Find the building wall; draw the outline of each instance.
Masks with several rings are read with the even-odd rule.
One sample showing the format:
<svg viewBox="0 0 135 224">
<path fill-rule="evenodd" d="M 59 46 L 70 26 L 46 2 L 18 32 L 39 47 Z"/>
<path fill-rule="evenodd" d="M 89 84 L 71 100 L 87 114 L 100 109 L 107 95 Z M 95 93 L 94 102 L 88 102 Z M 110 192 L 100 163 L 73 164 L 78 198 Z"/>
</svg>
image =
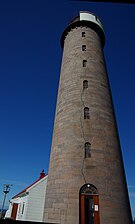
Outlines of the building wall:
<svg viewBox="0 0 135 224">
<path fill-rule="evenodd" d="M 97 33 L 92 29 L 86 26 L 76 27 L 70 30 L 65 39 L 64 46 L 60 79 L 57 103 L 52 144 L 46 196 L 44 215 L 45 222 L 51 222 L 65 224 L 79 224 L 79 189 L 86 183 L 93 184 L 98 190 L 99 194 L 100 216 L 100 224 L 118 224 L 122 223 L 127 224 L 131 224 L 131 214 L 127 190 L 123 164 L 119 140 L 111 95 L 106 69 L 103 52 L 100 39 Z M 90 142 L 91 146 L 91 158 L 84 159 L 84 146 L 85 142 Z M 84 107 L 89 107 L 90 111 L 90 120 L 84 120 Z M 87 91 L 83 91 L 83 80 L 88 80 L 89 86 Z M 87 64 L 86 68 L 82 66 L 83 60 L 87 60 Z M 82 45 L 86 45 L 86 51 L 82 51 Z M 82 32 L 86 32 L 86 37 L 82 37 Z"/>
<path fill-rule="evenodd" d="M 10 200 L 9 207 L 9 208 L 6 213 L 5 217 L 7 218 L 11 218 L 11 217 L 13 206 L 14 203 L 18 204 L 17 214 L 16 215 L 16 220 L 25 220 L 27 211 L 27 204 L 29 195 L 26 195 L 26 196 L 15 198 Z"/>
<path fill-rule="evenodd" d="M 29 221 L 35 221 L 39 222 L 43 221 L 43 215 L 45 199 L 46 190 L 47 180 L 47 176 L 46 176 L 33 185 L 28 189 L 22 195 L 18 195 L 18 197 L 10 200 L 9 208 L 7 212 L 6 213 L 6 218 L 11 218 L 12 211 L 13 207 L 13 204 L 16 203 L 18 204 L 17 214 L 16 216 L 16 220 Z"/>
<path fill-rule="evenodd" d="M 18 201 L 15 202 L 18 203 L 18 208 L 16 220 L 26 220 L 27 208 L 28 201 L 29 199 L 29 195 L 26 195 L 26 196 L 18 198 Z"/>
<path fill-rule="evenodd" d="M 31 187 L 29 190 L 29 199 L 27 205 L 27 211 L 26 215 L 25 220 L 32 221 L 43 221 L 43 213 L 45 200 L 46 188 L 47 181 L 47 177 L 42 179 L 36 184 L 37 185 Z"/>
</svg>

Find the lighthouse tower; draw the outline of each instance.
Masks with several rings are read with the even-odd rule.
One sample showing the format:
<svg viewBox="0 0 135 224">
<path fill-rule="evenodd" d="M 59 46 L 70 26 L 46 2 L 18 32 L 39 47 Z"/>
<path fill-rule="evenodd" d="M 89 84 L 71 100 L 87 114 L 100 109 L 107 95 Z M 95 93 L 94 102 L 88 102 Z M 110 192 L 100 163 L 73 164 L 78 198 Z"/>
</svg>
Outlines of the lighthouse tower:
<svg viewBox="0 0 135 224">
<path fill-rule="evenodd" d="M 44 221 L 51 223 L 70 224 L 132 224 L 131 213 L 124 170 L 120 145 L 111 94 L 103 52 L 105 41 L 104 31 L 101 22 L 97 16 L 88 12 L 80 12 L 78 16 L 72 21 L 64 31 L 61 38 L 61 44 L 63 49 L 63 53 L 59 86 L 54 127 L 47 188 L 44 215 Z"/>
</svg>

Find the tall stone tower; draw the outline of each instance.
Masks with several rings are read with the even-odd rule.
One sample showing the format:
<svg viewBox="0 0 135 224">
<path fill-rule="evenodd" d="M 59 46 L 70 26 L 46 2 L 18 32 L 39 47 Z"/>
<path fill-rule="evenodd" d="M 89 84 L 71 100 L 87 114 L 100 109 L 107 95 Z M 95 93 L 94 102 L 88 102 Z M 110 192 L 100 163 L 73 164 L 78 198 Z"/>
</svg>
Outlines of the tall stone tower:
<svg viewBox="0 0 135 224">
<path fill-rule="evenodd" d="M 44 221 L 52 223 L 71 224 L 131 224 L 131 213 L 124 170 L 120 145 L 112 100 L 103 52 L 105 40 L 102 24 L 97 16 L 88 12 L 80 12 L 78 17 L 73 20 L 64 31 L 62 35 L 61 42 L 63 50 L 63 54 L 60 79 L 57 103 L 52 144 L 48 181 L 44 214 Z"/>
</svg>

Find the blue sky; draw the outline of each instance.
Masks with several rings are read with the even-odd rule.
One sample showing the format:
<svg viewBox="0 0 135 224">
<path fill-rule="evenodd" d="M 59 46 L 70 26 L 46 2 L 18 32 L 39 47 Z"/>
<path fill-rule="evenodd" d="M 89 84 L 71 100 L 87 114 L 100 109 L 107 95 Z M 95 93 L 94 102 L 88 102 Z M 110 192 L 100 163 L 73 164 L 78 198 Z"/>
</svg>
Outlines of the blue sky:
<svg viewBox="0 0 135 224">
<path fill-rule="evenodd" d="M 7 198 L 6 205 L 11 197 L 26 187 L 38 178 L 40 172 L 44 167 L 46 174 L 48 171 L 49 158 L 50 152 L 56 101 L 62 53 L 60 45 L 60 39 L 62 32 L 72 18 L 77 15 L 78 11 L 86 10 L 96 13 L 100 18 L 103 23 L 105 31 L 106 41 L 104 50 L 114 103 L 125 168 L 133 216 L 135 216 L 135 175 L 134 173 L 135 167 L 134 163 L 135 153 L 134 145 L 135 133 L 134 129 L 135 125 L 135 93 L 134 89 L 135 77 L 135 32 L 134 28 L 135 14 L 135 5 L 121 4 L 102 3 L 80 2 L 64 0 L 53 1 L 39 0 L 1 0 L 0 3 L 0 161 L 0 207 L 2 202 L 3 196 L 2 188 L 4 184 L 9 183 L 13 185 Z"/>
</svg>

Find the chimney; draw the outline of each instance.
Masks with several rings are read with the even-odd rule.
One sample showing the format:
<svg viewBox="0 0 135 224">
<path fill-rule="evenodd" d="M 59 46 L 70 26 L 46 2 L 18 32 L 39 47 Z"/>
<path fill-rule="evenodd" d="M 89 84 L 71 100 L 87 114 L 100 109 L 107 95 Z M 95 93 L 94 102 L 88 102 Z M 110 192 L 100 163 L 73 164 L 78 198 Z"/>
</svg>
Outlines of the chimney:
<svg viewBox="0 0 135 224">
<path fill-rule="evenodd" d="M 44 168 L 40 174 L 40 178 L 41 180 L 44 176 L 45 178 Z"/>
</svg>

